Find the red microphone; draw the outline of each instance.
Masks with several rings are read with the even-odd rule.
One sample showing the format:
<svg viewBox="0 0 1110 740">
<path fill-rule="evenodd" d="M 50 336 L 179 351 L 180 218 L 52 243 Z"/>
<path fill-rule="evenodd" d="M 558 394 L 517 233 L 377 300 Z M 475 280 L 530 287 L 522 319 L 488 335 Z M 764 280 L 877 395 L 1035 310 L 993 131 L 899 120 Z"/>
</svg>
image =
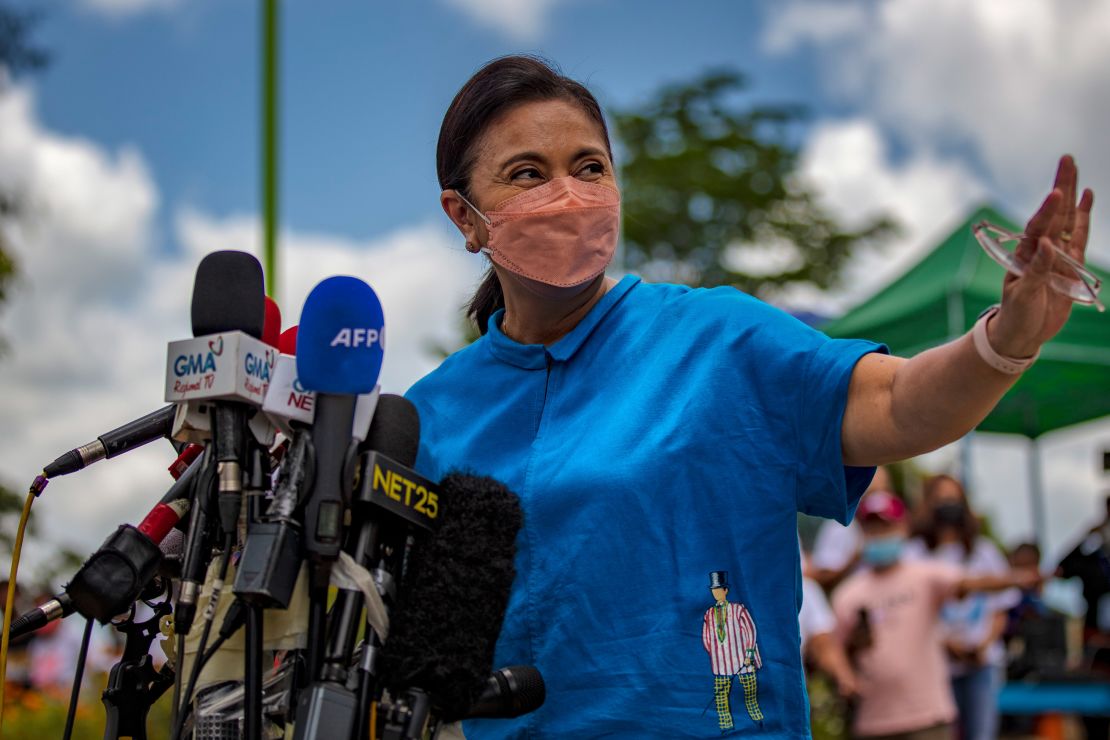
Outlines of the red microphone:
<svg viewBox="0 0 1110 740">
<path fill-rule="evenodd" d="M 292 355 L 296 355 L 296 346 L 298 331 L 298 326 L 294 325 L 281 333 L 277 345 L 278 350 L 283 354 Z"/>
<path fill-rule="evenodd" d="M 265 309 L 263 329 L 261 338 L 263 342 L 272 347 L 278 347 L 279 338 L 281 334 L 281 312 L 276 302 L 271 297 L 265 296 Z"/>
</svg>

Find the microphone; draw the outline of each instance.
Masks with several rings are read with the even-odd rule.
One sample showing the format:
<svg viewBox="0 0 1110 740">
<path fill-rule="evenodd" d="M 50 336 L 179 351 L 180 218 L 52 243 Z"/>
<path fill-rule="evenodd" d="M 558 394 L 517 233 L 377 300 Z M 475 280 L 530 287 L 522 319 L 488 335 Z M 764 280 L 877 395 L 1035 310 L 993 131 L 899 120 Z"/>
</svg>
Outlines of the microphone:
<svg viewBox="0 0 1110 740">
<path fill-rule="evenodd" d="M 491 478 L 455 472 L 448 474 L 439 485 L 442 513 L 438 531 L 425 542 L 412 548 L 397 605 L 391 616 L 390 634 L 382 654 L 382 684 L 389 688 L 391 697 L 410 697 L 411 704 L 419 703 L 419 695 L 426 694 L 438 717 L 446 722 L 462 719 L 482 695 L 492 671 L 493 653 L 508 602 L 514 574 L 515 541 L 523 521 L 519 499 L 505 485 Z M 403 722 L 411 733 L 419 730 L 422 724 L 412 725 L 403 712 L 386 711 L 386 721 Z"/>
<path fill-rule="evenodd" d="M 9 632 L 11 640 L 39 629 L 49 623 L 66 617 L 73 613 L 75 609 L 71 598 L 64 592 L 15 619 L 11 624 Z"/>
<path fill-rule="evenodd" d="M 171 405 L 155 411 L 101 435 L 91 442 L 67 452 L 43 468 L 44 477 L 53 478 L 78 471 L 102 459 L 109 459 L 160 438 L 170 436 L 176 408 Z"/>
<path fill-rule="evenodd" d="M 310 293 L 303 308 L 297 338 L 296 370 L 299 381 L 308 390 L 316 390 L 315 411 L 311 431 L 311 440 L 315 455 L 315 471 L 304 515 L 305 551 L 317 565 L 317 583 L 326 583 L 330 562 L 337 558 L 340 549 L 343 512 L 353 478 L 352 427 L 357 396 L 371 392 L 376 385 L 382 364 L 384 320 L 380 301 L 368 284 L 354 277 L 338 276 L 323 280 Z"/>
<path fill-rule="evenodd" d="M 264 343 L 277 349 L 281 334 L 281 313 L 277 303 L 269 296 L 264 296 L 264 317 L 263 330 L 261 338 Z"/>
<path fill-rule="evenodd" d="M 294 325 L 281 333 L 278 341 L 277 348 L 281 354 L 290 355 L 296 355 L 296 345 L 299 326 Z"/>
<path fill-rule="evenodd" d="M 137 527 L 122 524 L 83 565 L 63 592 L 14 620 L 9 628 L 12 639 L 41 628 L 50 622 L 66 617 L 77 611 L 105 622 L 126 610 L 153 578 L 164 553 L 160 547 L 173 526 L 190 506 L 190 487 L 200 467 L 200 462 L 194 462 L 183 473 Z"/>
<path fill-rule="evenodd" d="M 244 252 L 220 251 L 207 254 L 198 265 L 191 302 L 191 320 L 194 339 L 169 344 L 166 400 L 187 401 L 175 424 L 187 441 L 206 441 L 210 447 L 203 459 L 206 470 L 197 482 L 182 569 L 181 588 L 175 611 L 175 626 L 181 635 L 188 633 L 196 614 L 196 603 L 211 548 L 206 541 L 213 504 L 218 504 L 220 526 L 226 541 L 235 535 L 243 484 L 242 463 L 245 456 L 248 405 L 261 406 L 269 383 L 276 351 L 260 340 L 265 326 L 266 311 L 262 267 L 256 258 Z"/>
<path fill-rule="evenodd" d="M 488 678 L 480 695 L 467 711 L 464 719 L 488 718 L 492 719 L 515 718 L 531 712 L 543 705 L 546 697 L 546 688 L 541 673 L 533 666 L 513 666 L 497 670 Z"/>
</svg>

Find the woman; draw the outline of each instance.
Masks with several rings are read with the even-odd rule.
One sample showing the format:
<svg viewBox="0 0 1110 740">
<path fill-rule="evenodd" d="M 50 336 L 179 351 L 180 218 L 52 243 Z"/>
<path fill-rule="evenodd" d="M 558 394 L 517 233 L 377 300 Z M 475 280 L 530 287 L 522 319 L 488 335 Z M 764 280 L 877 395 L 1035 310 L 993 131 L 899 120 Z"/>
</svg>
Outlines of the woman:
<svg viewBox="0 0 1110 740">
<path fill-rule="evenodd" d="M 964 740 L 991 740 L 997 736 L 998 718 L 997 698 L 1004 678 L 1005 652 L 1001 639 L 1006 627 L 1008 610 L 1020 601 L 1020 593 L 1013 590 L 996 594 L 976 593 L 947 603 L 941 615 L 944 624 L 952 690 L 958 708 L 960 735 Z M 1007 561 L 994 543 L 979 534 L 979 520 L 969 507 L 963 486 L 951 476 L 939 475 L 925 480 L 921 510 L 915 536 L 906 546 L 906 558 L 933 560 L 962 568 L 970 576 L 1004 575 L 1010 571 Z"/>
<path fill-rule="evenodd" d="M 585 88 L 530 57 L 507 57 L 487 64 L 462 87 L 445 115 L 436 152 L 442 205 L 472 252 L 488 254 L 493 266 L 469 307 L 484 334 L 409 390 L 423 422 L 418 468 L 430 478 L 461 467 L 502 480 L 521 497 L 526 522 L 518 540 L 517 575 L 495 657 L 496 665 L 536 664 L 548 683 L 545 707 L 516 721 L 469 721 L 467 737 L 703 737 L 757 729 L 770 737 L 807 736 L 808 714 L 800 659 L 797 611 L 801 595 L 795 513 L 802 511 L 847 522 L 876 465 L 938 447 L 974 427 L 1016 379 L 985 362 L 970 335 L 908 360 L 891 357 L 870 341 L 832 340 L 733 288 L 699 290 L 604 276 L 617 243 L 620 197 L 606 126 L 597 102 Z M 985 325 L 993 353 L 1029 358 L 1066 320 L 1071 304 L 1044 287 L 1053 256 L 1047 238 L 1025 244 L 1025 255 L 1037 254 L 1027 275 L 1005 282 L 1002 307 Z M 1075 167 L 1063 159 L 1055 188 L 1028 226 L 1034 236 L 1069 234 L 1068 250 L 1081 259 L 1091 203 L 1089 191 L 1075 207 Z"/>
</svg>

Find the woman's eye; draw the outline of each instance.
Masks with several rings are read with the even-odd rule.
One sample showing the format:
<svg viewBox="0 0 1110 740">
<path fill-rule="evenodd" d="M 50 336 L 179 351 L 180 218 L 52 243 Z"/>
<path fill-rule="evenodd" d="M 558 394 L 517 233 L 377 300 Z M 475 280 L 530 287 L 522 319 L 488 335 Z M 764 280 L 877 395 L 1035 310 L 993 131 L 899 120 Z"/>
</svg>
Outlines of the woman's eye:
<svg viewBox="0 0 1110 740">
<path fill-rule="evenodd" d="M 579 171 L 579 178 L 594 178 L 599 177 L 605 174 L 605 168 L 603 164 L 596 162 L 592 162 L 583 166 Z"/>
<path fill-rule="evenodd" d="M 536 168 L 528 167 L 516 171 L 512 173 L 511 178 L 514 180 L 520 179 L 529 180 L 537 179 L 543 176 Z"/>
</svg>

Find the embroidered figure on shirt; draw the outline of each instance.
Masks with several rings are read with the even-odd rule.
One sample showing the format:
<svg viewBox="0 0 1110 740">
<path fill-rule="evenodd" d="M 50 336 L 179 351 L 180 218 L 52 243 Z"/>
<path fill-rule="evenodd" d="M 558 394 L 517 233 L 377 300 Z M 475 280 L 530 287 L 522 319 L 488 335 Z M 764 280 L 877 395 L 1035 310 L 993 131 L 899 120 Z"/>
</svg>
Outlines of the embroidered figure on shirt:
<svg viewBox="0 0 1110 740">
<path fill-rule="evenodd" d="M 705 613 L 703 621 L 703 646 L 709 655 L 714 679 L 714 697 L 721 733 L 727 733 L 735 728 L 729 699 L 734 681 L 738 681 L 742 689 L 745 708 L 751 720 L 761 726 L 764 718 L 758 703 L 757 671 L 763 667 L 756 639 L 756 626 L 747 608 L 741 603 L 728 601 L 728 571 L 710 572 L 710 590 L 715 602 Z"/>
</svg>

